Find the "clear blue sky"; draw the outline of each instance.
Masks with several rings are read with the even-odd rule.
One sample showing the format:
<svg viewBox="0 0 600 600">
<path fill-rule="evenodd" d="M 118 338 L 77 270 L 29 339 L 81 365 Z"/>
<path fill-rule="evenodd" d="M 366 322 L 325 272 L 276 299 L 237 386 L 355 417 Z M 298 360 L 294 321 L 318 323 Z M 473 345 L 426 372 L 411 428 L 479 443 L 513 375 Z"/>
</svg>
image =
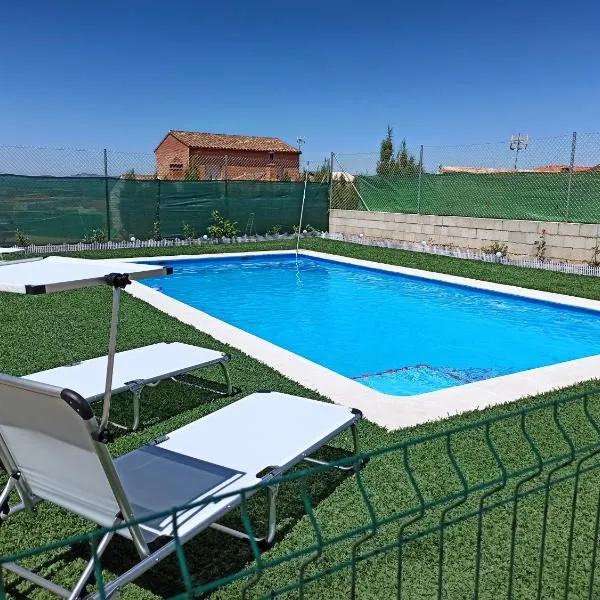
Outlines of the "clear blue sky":
<svg viewBox="0 0 600 600">
<path fill-rule="evenodd" d="M 376 150 L 388 123 L 411 144 L 455 144 L 501 140 L 520 130 L 534 136 L 600 130 L 600 1 L 532 2 L 429 2 L 308 0 L 303 2 L 150 0 L 101 1 L 34 0 L 4 3 L 0 25 L 0 146 L 12 144 L 151 151 L 169 128 L 277 136 L 293 143 L 298 135 L 306 137 L 306 154 Z"/>
</svg>

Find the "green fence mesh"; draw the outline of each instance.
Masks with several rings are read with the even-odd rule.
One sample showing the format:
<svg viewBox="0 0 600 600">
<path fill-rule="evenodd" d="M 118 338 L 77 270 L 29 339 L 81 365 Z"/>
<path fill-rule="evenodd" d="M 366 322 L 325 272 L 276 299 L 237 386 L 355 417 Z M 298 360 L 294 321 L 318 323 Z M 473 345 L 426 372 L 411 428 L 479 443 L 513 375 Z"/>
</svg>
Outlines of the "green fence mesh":
<svg viewBox="0 0 600 600">
<path fill-rule="evenodd" d="M 367 207 L 373 211 L 396 212 L 549 221 L 600 222 L 600 170 L 586 173 L 575 173 L 571 178 L 571 188 L 569 193 L 569 173 L 558 173 L 448 174 L 437 174 L 423 173 L 419 184 L 419 175 L 393 177 L 361 176 L 356 179 L 355 184 Z M 356 209 L 366 209 L 355 197 L 354 202 Z"/>
<path fill-rule="evenodd" d="M 222 598 L 396 598 L 413 599 L 450 598 L 589 599 L 598 597 L 600 586 L 596 570 L 600 515 L 600 391 L 595 391 L 520 408 L 418 437 L 407 434 L 404 442 L 358 455 L 341 458 L 333 465 L 364 465 L 358 473 L 341 474 L 331 466 L 316 467 L 265 482 L 253 491 L 278 485 L 280 503 L 280 542 L 263 554 L 256 545 L 234 540 L 208 529 L 183 547 L 178 539 L 175 553 L 143 578 L 123 589 L 122 600 L 207 597 Z M 73 571 L 65 567 L 74 561 L 84 565 L 104 531 L 0 557 L 0 565 L 16 560 L 73 586 Z M 108 553 L 96 564 L 97 598 L 111 597 L 111 581 L 133 563 L 134 555 L 124 549 L 125 541 L 115 554 Z M 264 525 L 264 516 L 248 490 L 241 494 L 241 509 L 229 517 L 254 536 Z M 36 597 L 15 576 L 0 568 L 0 598 Z M 51 514 L 43 511 L 35 517 L 41 529 L 51 531 Z M 164 516 L 174 518 L 181 512 L 175 508 Z M 18 540 L 9 540 L 8 546 L 19 548 Z M 220 496 L 203 500 L 200 504 L 215 502 Z"/>
<path fill-rule="evenodd" d="M 16 230 L 21 230 L 34 242 L 78 240 L 93 229 L 101 228 L 106 230 L 106 208 L 105 183 L 104 179 L 88 178 L 53 178 L 0 175 L 0 243 L 14 243 Z"/>
<path fill-rule="evenodd" d="M 241 234 L 263 234 L 274 227 L 290 232 L 299 219 L 304 184 L 300 182 L 258 181 L 189 181 L 131 180 L 119 178 L 88 177 L 33 177 L 9 175 L 0 175 L 0 243 L 14 243 L 17 229 L 36 243 L 80 241 L 93 230 L 100 229 L 110 234 L 112 240 L 128 239 L 132 236 L 141 239 L 150 238 L 155 220 L 159 221 L 161 235 L 165 237 L 182 236 L 184 222 L 200 236 L 206 232 L 212 211 L 217 210 L 226 218 L 236 221 Z M 310 182 L 307 189 L 303 222 L 321 231 L 328 228 L 328 185 Z"/>
<path fill-rule="evenodd" d="M 570 135 L 542 138 L 529 138 L 517 149 L 513 139 L 493 143 L 439 146 L 414 146 L 396 145 L 398 150 L 382 162 L 381 153 L 334 154 L 335 168 L 331 198 L 332 208 L 393 212 L 548 221 L 594 223 L 600 223 L 600 133 L 574 133 Z"/>
</svg>

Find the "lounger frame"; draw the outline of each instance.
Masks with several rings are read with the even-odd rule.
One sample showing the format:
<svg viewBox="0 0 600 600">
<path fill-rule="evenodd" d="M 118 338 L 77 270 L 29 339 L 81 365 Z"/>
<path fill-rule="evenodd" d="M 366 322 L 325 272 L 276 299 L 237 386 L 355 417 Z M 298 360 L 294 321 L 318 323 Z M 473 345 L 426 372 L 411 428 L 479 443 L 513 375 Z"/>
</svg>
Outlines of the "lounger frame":
<svg viewBox="0 0 600 600">
<path fill-rule="evenodd" d="M 224 353 L 223 358 L 216 360 L 204 363 L 192 369 L 179 370 L 159 377 L 145 380 L 135 380 L 128 383 L 127 390 L 132 393 L 133 409 L 133 420 L 130 428 L 121 424 L 111 421 L 113 425 L 130 429 L 135 432 L 139 427 L 141 412 L 141 393 L 145 387 L 156 387 L 159 383 L 168 379 L 180 384 L 229 396 L 233 394 L 234 389 L 232 384 L 231 377 L 228 366 L 228 362 L 231 358 L 229 354 Z M 206 368 L 218 364 L 221 368 L 225 379 L 226 389 L 225 393 L 220 392 L 212 388 L 181 379 L 181 376 L 186 374 L 194 370 Z M 92 400 L 104 398 L 101 394 Z"/>
<path fill-rule="evenodd" d="M 160 373 L 155 376 L 142 379 L 134 379 L 115 386 L 113 379 L 111 387 L 111 396 L 119 393 L 128 392 L 132 393 L 133 411 L 133 418 L 130 426 L 119 423 L 113 420 L 109 421 L 114 426 L 135 431 L 139 428 L 141 413 L 141 395 L 145 387 L 155 387 L 160 383 L 168 379 L 183 385 L 209 391 L 217 394 L 231 396 L 234 392 L 228 365 L 231 358 L 229 353 L 221 352 L 219 357 L 212 360 L 207 360 L 189 367 Z M 225 391 L 221 391 L 212 387 L 185 380 L 181 377 L 193 371 L 207 368 L 215 365 L 220 365 L 225 381 Z M 86 400 L 91 403 L 105 398 L 105 391 L 99 391 L 98 393 L 86 396 Z M 25 376 L 24 378 L 33 381 L 40 381 L 39 376 L 46 371 Z M 65 368 L 77 368 L 78 362 L 64 367 Z M 68 374 L 65 374 L 65 381 L 60 383 L 68 385 Z M 114 360 L 118 359 L 119 354 L 117 353 Z M 136 352 L 134 349 L 126 352 Z M 90 362 L 99 359 L 90 359 Z"/>
<path fill-rule="evenodd" d="M 0 383 L 31 392 L 39 392 L 47 395 L 58 394 L 79 416 L 91 441 L 93 452 L 98 459 L 119 508 L 112 525 L 117 530 L 109 529 L 95 546 L 95 551 L 83 570 L 75 586 L 69 590 L 16 563 L 4 563 L 2 567 L 59 596 L 71 600 L 100 600 L 100 592 L 86 594 L 85 589 L 94 572 L 95 562 L 108 548 L 115 533 L 128 538 L 132 541 L 139 557 L 139 562 L 112 581 L 104 585 L 104 598 L 115 600 L 121 588 L 152 568 L 177 549 L 177 543 L 183 544 L 208 527 L 213 528 L 238 538 L 249 539 L 266 547 L 275 540 L 277 515 L 276 506 L 278 486 L 269 482 L 302 461 L 329 464 L 312 458 L 312 454 L 331 439 L 351 427 L 355 453 L 359 451 L 358 444 L 357 422 L 363 417 L 359 410 L 353 410 L 343 424 L 327 433 L 285 464 L 270 469 L 268 473 L 261 475 L 258 485 L 248 489 L 233 491 L 230 496 L 225 488 L 226 502 L 221 502 L 219 507 L 197 525 L 169 541 L 154 551 L 150 551 L 148 532 L 143 530 L 135 519 L 133 510 L 106 444 L 107 437 L 103 428 L 98 422 L 86 400 L 78 394 L 70 390 L 61 390 L 37 382 L 0 374 Z M 268 529 L 265 536 L 260 538 L 239 530 L 221 525 L 217 521 L 255 493 L 265 488 L 268 496 Z M 14 489 L 18 492 L 22 501 L 1 515 L 2 519 L 22 510 L 34 507 L 40 500 L 32 492 L 11 453 L 10 448 L 0 433 L 0 459 L 10 476 L 8 482 L 0 495 L 0 506 L 8 507 L 8 497 Z M 360 465 L 343 468 L 356 470 Z M 177 518 L 174 513 L 172 524 Z M 81 422 L 77 418 L 73 423 Z M 215 503 L 219 502 L 218 494 Z"/>
<path fill-rule="evenodd" d="M 173 274 L 172 266 L 129 264 L 124 272 L 116 272 L 116 268 L 125 266 L 119 262 L 93 261 L 63 257 L 36 257 L 10 261 L 1 261 L 0 266 L 0 291 L 30 295 L 45 294 L 104 285 L 112 287 L 112 307 L 107 358 L 103 408 L 102 412 L 101 427 L 105 428 L 109 422 L 111 399 L 112 380 L 117 339 L 121 296 L 121 291 L 134 280 Z"/>
</svg>

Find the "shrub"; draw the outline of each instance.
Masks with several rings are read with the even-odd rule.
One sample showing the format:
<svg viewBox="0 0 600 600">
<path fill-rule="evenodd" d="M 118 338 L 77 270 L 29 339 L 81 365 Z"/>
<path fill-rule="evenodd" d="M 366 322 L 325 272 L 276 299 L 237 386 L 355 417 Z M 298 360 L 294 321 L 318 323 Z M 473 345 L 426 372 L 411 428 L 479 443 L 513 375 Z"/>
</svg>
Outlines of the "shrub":
<svg viewBox="0 0 600 600">
<path fill-rule="evenodd" d="M 159 241 L 162 239 L 161 235 L 160 222 L 161 221 L 157 220 L 153 222 L 153 224 L 151 234 L 151 239 L 156 240 L 154 241 Z"/>
<path fill-rule="evenodd" d="M 318 231 L 309 224 L 306 224 L 302 230 L 301 233 L 310 233 Z M 294 225 L 292 229 L 293 229 L 293 234 L 296 235 L 300 232 L 300 229 L 298 225 Z"/>
<path fill-rule="evenodd" d="M 191 239 L 196 237 L 196 233 L 195 229 L 191 224 L 184 222 L 182 224 L 182 234 L 184 239 Z"/>
<path fill-rule="evenodd" d="M 546 231 L 547 230 L 543 229 L 539 237 L 540 238 L 533 243 L 536 248 L 536 258 L 541 261 L 544 261 L 546 257 Z"/>
<path fill-rule="evenodd" d="M 237 227 L 237 222 L 233 222 L 221 216 L 219 212 L 215 210 L 211 214 L 211 223 L 206 231 L 211 238 L 220 238 L 224 237 L 229 238 L 237 236 L 240 233 Z"/>
<path fill-rule="evenodd" d="M 357 210 L 361 209 L 361 202 L 356 190 L 360 191 L 360 186 L 359 177 L 355 178 L 353 182 L 347 181 L 343 175 L 342 177 L 333 181 L 332 184 L 330 202 L 330 208 L 337 209 Z"/>
<path fill-rule="evenodd" d="M 276 235 L 280 234 L 282 229 L 281 225 L 277 224 L 276 224 L 272 226 L 272 228 L 267 231 L 267 233 L 272 235 Z"/>
<path fill-rule="evenodd" d="M 508 246 L 505 242 L 493 241 L 490 245 L 486 246 L 482 246 L 481 251 L 486 254 L 495 254 L 500 253 L 504 256 L 508 253 Z"/>
<path fill-rule="evenodd" d="M 600 266 L 600 239 L 597 239 L 595 245 L 592 249 L 592 258 L 590 262 L 589 261 L 590 266 L 596 266 L 594 267 Z"/>
<path fill-rule="evenodd" d="M 31 245 L 31 241 L 29 237 L 22 231 L 18 229 L 17 229 L 15 233 L 16 243 L 17 246 L 22 247 L 27 247 Z"/>
<path fill-rule="evenodd" d="M 103 229 L 99 228 L 97 229 L 93 229 L 88 233 L 84 236 L 83 241 L 85 243 L 104 243 L 108 241 L 106 232 Z"/>
</svg>

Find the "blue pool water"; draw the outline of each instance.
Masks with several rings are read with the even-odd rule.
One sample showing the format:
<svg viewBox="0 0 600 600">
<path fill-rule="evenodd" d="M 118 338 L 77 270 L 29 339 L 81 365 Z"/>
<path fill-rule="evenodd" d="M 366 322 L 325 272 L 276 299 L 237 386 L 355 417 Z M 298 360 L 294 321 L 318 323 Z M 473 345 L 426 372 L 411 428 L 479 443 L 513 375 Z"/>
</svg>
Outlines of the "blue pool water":
<svg viewBox="0 0 600 600">
<path fill-rule="evenodd" d="M 174 298 L 370 387 L 389 394 L 412 395 L 575 359 L 600 353 L 600 313 L 567 308 L 534 301 L 314 258 L 300 257 L 298 263 L 292 254 L 267 257 L 221 258 L 172 262 L 174 273 L 170 277 L 147 280 L 147 284 Z"/>
</svg>

